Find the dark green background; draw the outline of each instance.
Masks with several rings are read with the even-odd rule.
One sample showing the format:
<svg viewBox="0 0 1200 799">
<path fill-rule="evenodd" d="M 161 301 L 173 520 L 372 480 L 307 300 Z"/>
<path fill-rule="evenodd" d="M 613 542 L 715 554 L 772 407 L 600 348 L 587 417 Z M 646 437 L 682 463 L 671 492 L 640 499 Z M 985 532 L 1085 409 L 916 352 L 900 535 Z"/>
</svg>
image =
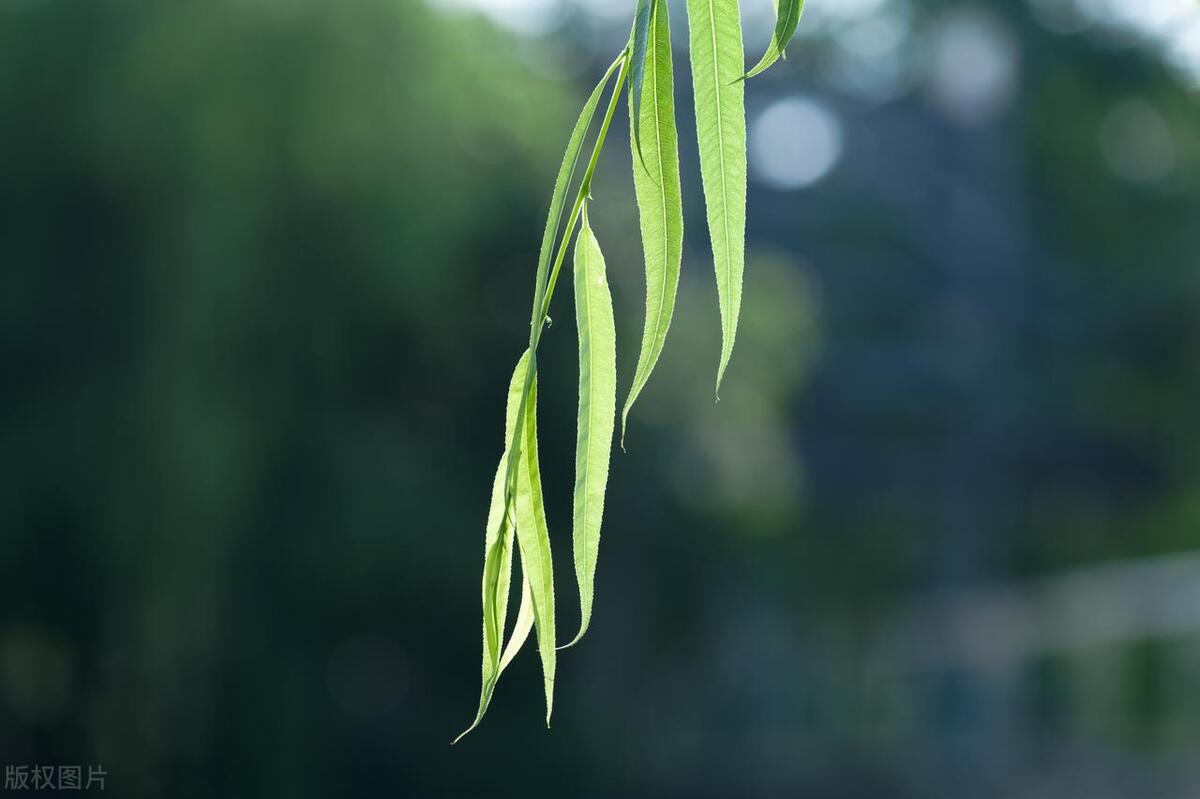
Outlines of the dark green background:
<svg viewBox="0 0 1200 799">
<path fill-rule="evenodd" d="M 678 315 L 659 368 L 632 418 L 627 454 L 614 453 L 591 634 L 560 657 L 553 730 L 542 725 L 541 677 L 531 649 L 506 674 L 482 728 L 451 750 L 477 701 L 482 524 L 501 437 L 503 388 L 523 344 L 546 194 L 581 97 L 610 57 L 581 16 L 549 37 L 527 39 L 407 0 L 7 1 L 0 12 L 0 761 L 11 764 L 104 764 L 109 794 L 125 797 L 624 796 L 1017 797 L 1194 796 L 1200 789 L 1200 629 L 1190 577 L 1166 606 L 1140 607 L 1138 620 L 1186 618 L 1177 628 L 1131 627 L 1119 640 L 1069 647 L 1079 619 L 1112 620 L 1143 594 L 1089 595 L 1068 626 L 1011 657 L 985 588 L 1019 601 L 1097 563 L 1119 584 L 1140 563 L 1187 565 L 1200 536 L 1200 103 L 1146 50 L 1044 32 L 1019 3 L 984 4 L 1018 42 L 1022 63 L 1012 107 L 988 125 L 963 129 L 940 118 L 919 89 L 873 105 L 821 84 L 818 38 L 748 88 L 751 120 L 772 99 L 799 91 L 822 97 L 846 122 L 845 154 L 831 176 L 805 192 L 775 192 L 751 182 L 744 320 L 720 404 L 712 404 L 719 331 L 682 52 L 677 64 L 687 239 Z M 556 299 L 542 363 L 540 426 L 562 631 L 576 623 L 569 551 L 576 351 L 569 292 Z M 624 122 L 619 117 L 597 181 L 593 221 L 608 257 L 617 313 L 622 398 L 636 357 L 643 294 Z M 1094 142 L 1104 114 L 1126 97 L 1146 98 L 1167 120 L 1179 150 L 1174 176 L 1156 184 L 1128 183 L 1105 169 Z M 958 658 L 939 625 L 961 610 L 986 656 Z M 936 18 L 946 3 L 914 3 L 917 23 Z"/>
</svg>

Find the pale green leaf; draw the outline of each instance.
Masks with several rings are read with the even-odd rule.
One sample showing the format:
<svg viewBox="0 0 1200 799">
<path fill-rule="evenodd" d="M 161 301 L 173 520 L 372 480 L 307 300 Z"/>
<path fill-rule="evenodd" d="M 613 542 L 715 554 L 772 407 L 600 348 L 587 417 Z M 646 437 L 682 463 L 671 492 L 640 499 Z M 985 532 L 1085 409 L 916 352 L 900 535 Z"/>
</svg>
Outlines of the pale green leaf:
<svg viewBox="0 0 1200 799">
<path fill-rule="evenodd" d="M 530 359 L 528 349 L 519 360 L 510 381 L 506 404 L 505 449 L 495 475 L 486 529 L 484 569 L 482 591 L 483 621 L 483 653 L 481 694 L 477 714 L 471 726 L 458 737 L 456 741 L 476 727 L 484 716 L 501 669 L 499 661 L 500 646 L 506 619 L 513 549 L 513 526 L 505 508 L 504 488 L 506 467 L 520 410 L 521 399 Z"/>
<path fill-rule="evenodd" d="M 552 565 L 548 529 L 544 510 L 538 456 L 536 413 L 537 384 L 536 373 L 527 396 L 520 451 L 515 493 L 516 533 L 523 571 L 529 579 L 536 632 L 542 661 L 546 701 L 546 718 L 549 725 L 552 710 L 555 669 L 555 615 Z"/>
<path fill-rule="evenodd" d="M 616 361 L 614 317 L 604 258 L 589 223 L 586 202 L 583 207 L 582 225 L 575 244 L 574 281 L 579 348 L 580 375 L 573 517 L 574 558 L 580 598 L 581 618 L 579 632 L 568 646 L 578 641 L 585 633 L 590 621 L 594 592 L 594 578 L 615 422 L 616 398 Z"/>
<path fill-rule="evenodd" d="M 528 577 L 522 573 L 522 586 L 518 614 L 509 641 L 504 650 L 499 667 L 500 673 L 509 665 L 524 643 L 533 627 L 534 620 L 532 598 Z"/>
<path fill-rule="evenodd" d="M 657 10 L 658 0 L 637 0 L 635 8 L 633 27 L 631 34 L 631 60 L 629 77 L 630 83 L 630 97 L 633 111 L 631 115 L 631 130 L 634 147 L 640 155 L 640 115 L 638 111 L 642 108 L 643 87 L 647 52 L 652 18 Z"/>
<path fill-rule="evenodd" d="M 510 411 L 516 417 L 506 430 L 506 437 L 534 441 L 533 478 L 522 481 L 520 473 L 530 468 L 519 448 L 507 446 L 493 488 L 492 508 L 489 514 L 483 581 L 483 677 L 479 709 L 472 724 L 456 741 L 476 727 L 485 713 L 501 670 L 500 646 L 503 633 L 511 570 L 512 510 L 521 515 L 521 492 L 524 485 L 525 506 L 531 507 L 532 484 L 536 484 L 540 511 L 540 478 L 536 473 L 536 431 L 523 430 L 534 404 L 533 385 L 537 365 L 533 355 L 541 326 L 541 313 L 552 253 L 561 228 L 565 198 L 577 165 L 582 145 L 604 89 L 615 70 L 626 62 L 622 56 L 610 66 L 587 100 L 571 133 L 554 185 L 539 255 L 531 329 L 531 346 L 518 365 L 519 379 L 515 373 L 510 394 Z M 541 586 L 532 600 L 536 617 L 548 619 L 549 655 L 547 659 L 544 633 L 539 624 L 539 643 L 547 676 L 547 716 L 549 720 L 554 662 L 552 580 L 551 576 L 549 603 L 545 601 L 546 592 Z M 523 635 L 519 635 L 523 620 L 520 615 L 509 646 L 519 648 Z M 541 513 L 541 532 L 545 539 L 545 565 L 549 566 L 548 538 L 545 534 L 545 513 Z M 535 553 L 530 555 L 534 566 L 540 568 L 542 561 Z M 537 537 L 538 530 L 527 533 Z M 543 607 L 537 607 L 539 597 Z"/>
<path fill-rule="evenodd" d="M 740 80 L 744 63 L 738 0 L 687 0 L 690 38 L 690 53 L 702 180 L 717 283 L 722 329 L 722 347 L 717 379 L 718 391 L 734 345 L 742 296 L 746 191 L 746 138 L 744 104 L 744 82 Z"/>
<path fill-rule="evenodd" d="M 551 258 L 561 225 L 565 200 L 579 157 L 582 146 L 604 88 L 607 84 L 615 68 L 625 62 L 619 58 L 608 70 L 592 91 L 581 112 L 571 133 L 554 185 L 540 249 L 538 267 L 535 280 L 535 292 L 531 324 L 533 332 L 539 329 Z M 531 338 L 531 345 L 536 346 L 536 340 Z"/>
<path fill-rule="evenodd" d="M 682 250 L 683 226 L 677 135 L 674 110 L 672 61 L 667 0 L 659 0 L 656 7 L 645 59 L 647 90 L 639 113 L 636 103 L 631 105 L 631 118 L 640 119 L 645 133 L 645 145 L 633 170 L 645 264 L 646 290 L 646 313 L 640 352 L 631 387 L 622 412 L 622 446 L 629 411 L 646 383 L 661 353 L 672 318 L 679 279 Z"/>
<path fill-rule="evenodd" d="M 776 0 L 776 9 L 777 21 L 774 33 L 766 51 L 756 66 L 744 75 L 745 79 L 756 76 L 774 64 L 781 57 L 785 57 L 785 49 L 795 33 L 804 5 L 804 0 Z"/>
</svg>

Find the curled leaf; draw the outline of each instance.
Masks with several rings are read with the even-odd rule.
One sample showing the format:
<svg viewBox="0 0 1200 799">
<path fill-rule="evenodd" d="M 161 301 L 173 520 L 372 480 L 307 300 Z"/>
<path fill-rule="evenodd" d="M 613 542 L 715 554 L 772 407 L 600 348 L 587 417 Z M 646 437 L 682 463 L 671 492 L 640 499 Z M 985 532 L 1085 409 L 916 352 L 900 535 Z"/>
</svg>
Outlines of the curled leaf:
<svg viewBox="0 0 1200 799">
<path fill-rule="evenodd" d="M 470 727 L 456 738 L 456 742 L 477 726 L 485 714 L 501 670 L 499 659 L 501 640 L 505 624 L 510 583 L 514 532 L 510 514 L 506 512 L 504 489 L 507 462 L 512 448 L 526 375 L 530 361 L 528 349 L 518 361 L 509 384 L 506 407 L 505 448 L 495 475 L 486 529 L 485 550 L 485 562 L 482 587 L 483 635 L 482 687 L 477 714 Z"/>
<path fill-rule="evenodd" d="M 532 598 L 528 577 L 522 573 L 522 586 L 518 614 L 508 643 L 505 648 L 499 664 L 499 669 L 501 673 L 511 662 L 527 639 L 534 622 Z"/>
<path fill-rule="evenodd" d="M 523 570 L 529 580 L 534 620 L 543 669 L 547 726 L 551 718 L 555 672 L 555 614 L 552 565 L 549 537 L 543 502 L 538 455 L 536 414 L 537 382 L 535 374 L 524 408 L 523 436 L 520 447 L 515 496 L 516 533 Z"/>
<path fill-rule="evenodd" d="M 774 32 L 766 51 L 756 66 L 744 75 L 742 79 L 748 79 L 757 75 L 764 71 L 772 65 L 781 57 L 786 57 L 785 49 L 795 33 L 804 5 L 804 0 L 776 0 L 776 10 L 777 20 Z"/>
</svg>

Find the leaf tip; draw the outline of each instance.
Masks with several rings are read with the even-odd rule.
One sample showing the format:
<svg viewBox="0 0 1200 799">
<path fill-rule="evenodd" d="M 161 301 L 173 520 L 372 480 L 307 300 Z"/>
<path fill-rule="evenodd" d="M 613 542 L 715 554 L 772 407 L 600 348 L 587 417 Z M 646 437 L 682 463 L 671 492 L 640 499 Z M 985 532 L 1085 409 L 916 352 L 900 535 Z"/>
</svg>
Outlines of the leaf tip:
<svg viewBox="0 0 1200 799">
<path fill-rule="evenodd" d="M 478 720 L 467 729 L 462 732 L 451 741 L 450 746 L 453 746 L 460 742 L 463 738 L 475 729 L 478 725 Z"/>
<path fill-rule="evenodd" d="M 714 390 L 715 403 L 720 401 L 719 392 L 727 366 L 729 362 L 729 355 L 727 354 L 722 357 L 719 367 Z"/>
<path fill-rule="evenodd" d="M 575 646 L 584 636 L 588 628 L 587 616 L 590 612 L 590 610 L 585 609 L 583 611 L 585 618 L 578 632 L 570 642 L 556 648 L 556 651 L 561 651 Z"/>
</svg>

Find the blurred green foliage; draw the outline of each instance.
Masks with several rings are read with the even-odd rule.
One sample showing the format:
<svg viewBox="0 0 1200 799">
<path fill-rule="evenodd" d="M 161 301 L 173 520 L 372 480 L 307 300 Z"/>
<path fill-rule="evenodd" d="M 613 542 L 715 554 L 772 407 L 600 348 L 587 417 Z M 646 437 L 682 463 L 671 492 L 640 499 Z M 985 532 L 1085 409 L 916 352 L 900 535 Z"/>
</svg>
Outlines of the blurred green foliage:
<svg viewBox="0 0 1200 799">
<path fill-rule="evenodd" d="M 432 634 L 456 620 L 465 634 L 473 607 L 480 506 L 460 500 L 479 494 L 496 439 L 491 386 L 501 385 L 522 332 L 507 312 L 523 306 L 526 287 L 514 281 L 537 219 L 556 132 L 571 113 L 561 86 L 531 71 L 513 45 L 478 25 L 446 26 L 415 2 L 50 3 L 0 10 L 0 235 L 4 416 L 0 501 L 4 522 L 3 621 L 9 635 L 72 663 L 71 696 L 32 703 L 31 716 L 57 721 L 26 738 L 9 725 L 1 747 L 8 762 L 104 762 L 118 795 L 321 795 L 339 793 L 338 752 L 321 753 L 324 728 L 337 724 L 325 685 L 326 656 L 347 631 L 385 630 L 441 647 L 452 640 L 464 666 L 454 689 L 469 698 L 472 635 Z M 443 743 L 464 704 L 429 710 L 439 721 L 408 733 Z M 427 616 L 442 595 L 463 611 L 457 620 Z"/>
<path fill-rule="evenodd" d="M 1046 34 L 1012 1 L 984 4 L 1012 31 L 1024 65 L 1010 112 L 989 126 L 964 131 L 938 117 L 921 91 L 875 105 L 827 92 L 846 125 L 846 158 L 824 182 L 800 193 L 751 187 L 744 324 L 719 406 L 710 401 L 720 337 L 693 145 L 681 136 L 687 239 L 678 309 L 665 355 L 631 419 L 627 455 L 614 455 L 593 631 L 561 660 L 554 731 L 542 729 L 537 658 L 521 656 L 481 731 L 452 750 L 448 740 L 469 721 L 478 681 L 478 582 L 487 494 L 501 443 L 503 388 L 523 342 L 545 196 L 589 69 L 594 32 L 577 18 L 551 41 L 513 38 L 470 18 L 443 18 L 414 0 L 211 0 L 204 2 L 8 0 L 0 6 L 0 754 L 3 764 L 104 764 L 112 794 L 131 797 L 456 795 L 734 796 L 1190 795 L 1200 731 L 1199 650 L 1184 582 L 1173 605 L 1128 601 L 1075 608 L 1076 618 L 1167 620 L 1135 641 L 978 664 L 949 657 L 958 612 L 994 621 L 967 639 L 1002 650 L 1022 635 L 1003 623 L 1012 607 L 967 590 L 1016 580 L 1015 597 L 1037 594 L 1025 581 L 1120 559 L 1188 553 L 1200 544 L 1200 279 L 1200 109 L 1195 96 L 1142 51 Z M 626 148 L 611 146 L 600 165 L 593 221 L 604 241 L 617 309 L 620 388 L 634 365 L 643 292 Z M 565 301 L 544 341 L 541 431 L 551 537 L 568 553 L 576 345 Z M 1169 178 L 1133 182 L 1105 167 L 1096 132 L 1131 97 L 1162 114 L 1178 152 Z M 801 43 L 751 90 L 750 120 L 773 98 L 820 91 L 825 39 Z M 914 27 L 946 10 L 931 2 L 912 4 Z M 559 555 L 559 596 L 569 595 L 569 558 Z"/>
</svg>

